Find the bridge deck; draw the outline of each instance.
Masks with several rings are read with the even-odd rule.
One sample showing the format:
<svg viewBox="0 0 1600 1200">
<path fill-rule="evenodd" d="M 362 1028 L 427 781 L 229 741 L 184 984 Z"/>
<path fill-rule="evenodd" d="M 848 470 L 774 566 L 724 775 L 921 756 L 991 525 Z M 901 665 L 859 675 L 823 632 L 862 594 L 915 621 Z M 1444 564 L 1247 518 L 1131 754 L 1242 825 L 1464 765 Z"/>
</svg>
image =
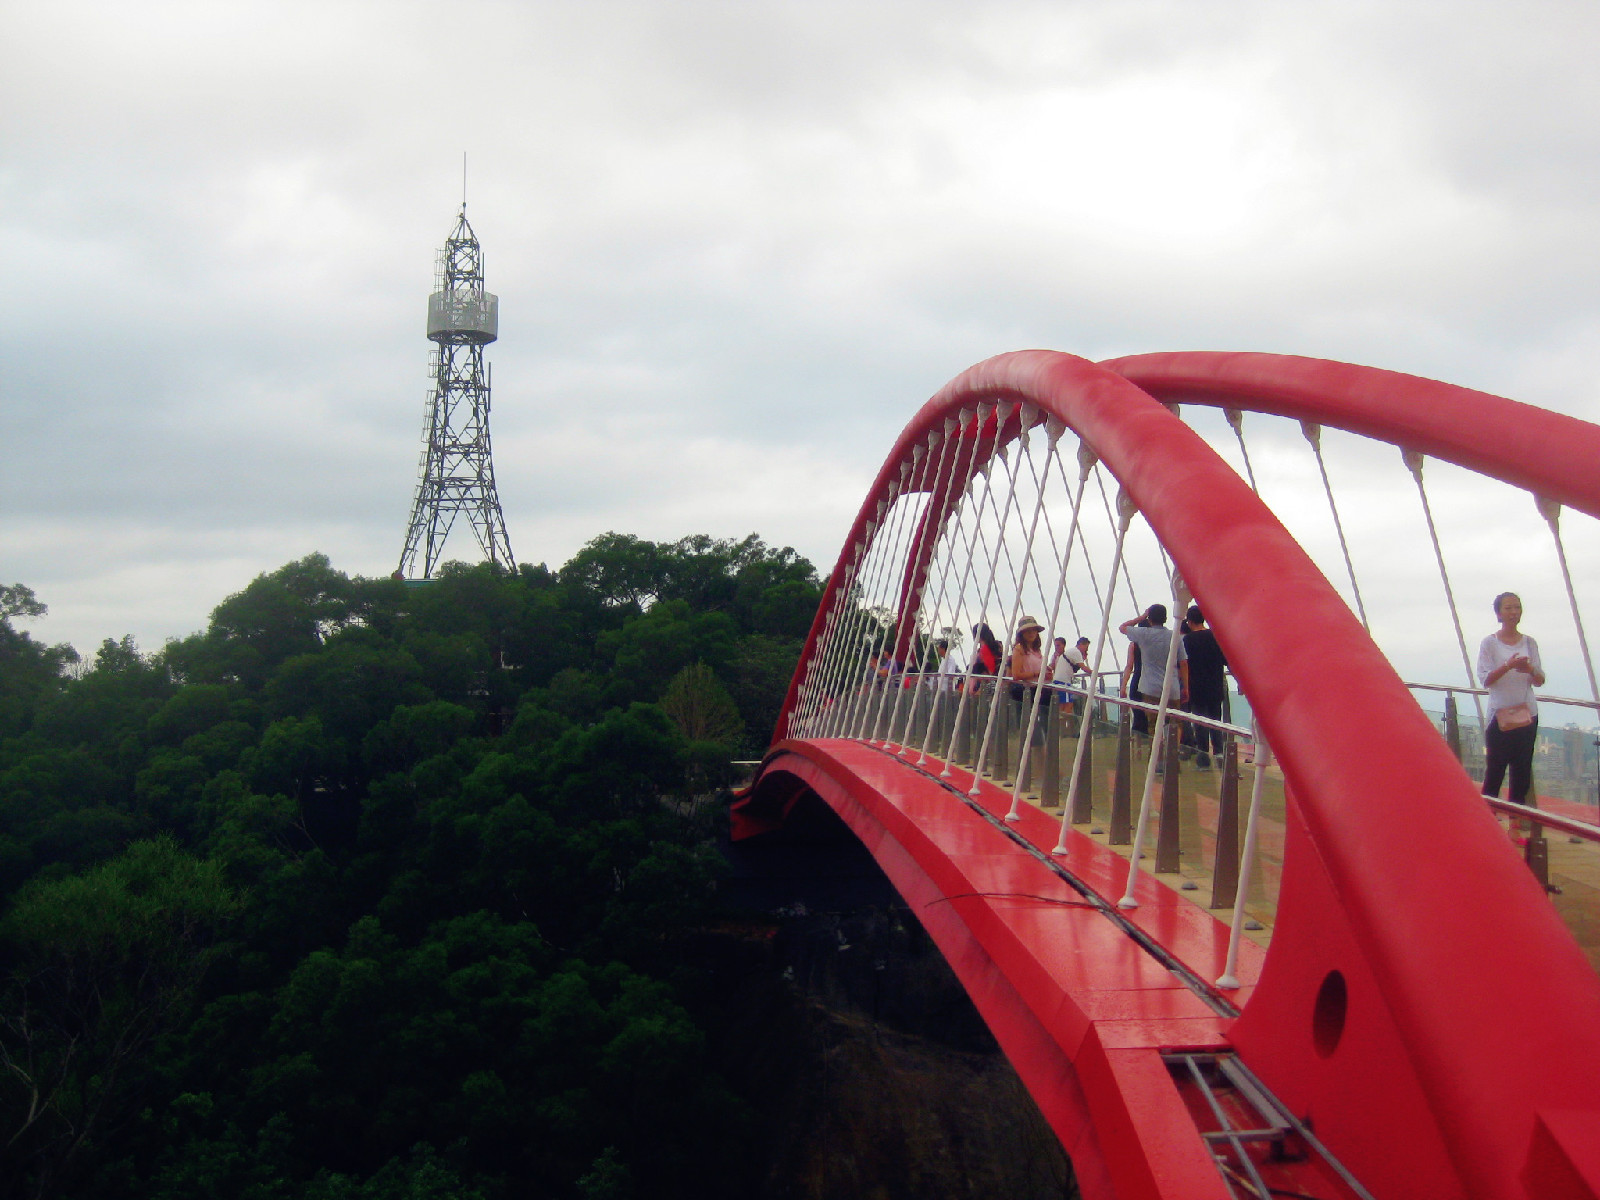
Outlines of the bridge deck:
<svg viewBox="0 0 1600 1200">
<path fill-rule="evenodd" d="M 945 778 L 859 741 L 826 739 L 776 745 L 767 757 L 765 781 L 789 775 L 823 796 L 871 851 L 945 954 L 1080 1170 L 1134 1170 L 1147 1179 L 1124 1194 L 1164 1194 L 1154 1179 L 1212 1180 L 1226 1194 L 1160 1054 L 1173 1050 L 1226 1051 L 1226 1029 L 1253 989 L 1266 954 L 1248 943 L 1240 959 L 1241 989 L 1222 994 L 1212 984 L 1226 966 L 1227 926 L 1157 879 L 1145 874 L 1136 882 L 1137 909 L 1118 910 L 1130 868 L 1126 859 L 1082 833 L 1070 833 L 1067 855 L 1052 857 L 1059 822 L 1030 806 L 1014 824 L 1004 820 L 1011 797 L 985 780 L 972 798 L 972 774 L 957 767 Z M 774 804 L 759 789 L 740 806 L 741 837 L 777 827 L 799 798 L 794 792 Z M 1122 1188 L 1088 1188 L 1090 1194 L 1113 1194 Z"/>
</svg>

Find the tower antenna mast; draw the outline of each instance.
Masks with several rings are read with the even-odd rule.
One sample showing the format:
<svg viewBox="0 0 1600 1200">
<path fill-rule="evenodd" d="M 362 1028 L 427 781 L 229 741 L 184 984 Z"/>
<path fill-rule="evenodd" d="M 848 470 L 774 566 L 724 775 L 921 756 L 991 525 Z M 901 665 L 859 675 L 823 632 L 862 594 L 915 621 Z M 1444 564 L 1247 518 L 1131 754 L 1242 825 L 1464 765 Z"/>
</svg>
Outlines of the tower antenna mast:
<svg viewBox="0 0 1600 1200">
<path fill-rule="evenodd" d="M 484 347 L 498 337 L 498 297 L 484 290 L 482 250 L 465 214 L 466 159 L 463 154 L 463 209 L 437 260 L 435 288 L 428 301 L 427 337 L 435 344 L 430 372 L 435 382 L 427 401 L 418 481 L 397 574 L 406 578 L 432 578 L 457 515 L 466 514 L 486 560 L 509 570 L 516 570 L 495 482 L 490 439 L 490 373 L 484 362 Z"/>
</svg>

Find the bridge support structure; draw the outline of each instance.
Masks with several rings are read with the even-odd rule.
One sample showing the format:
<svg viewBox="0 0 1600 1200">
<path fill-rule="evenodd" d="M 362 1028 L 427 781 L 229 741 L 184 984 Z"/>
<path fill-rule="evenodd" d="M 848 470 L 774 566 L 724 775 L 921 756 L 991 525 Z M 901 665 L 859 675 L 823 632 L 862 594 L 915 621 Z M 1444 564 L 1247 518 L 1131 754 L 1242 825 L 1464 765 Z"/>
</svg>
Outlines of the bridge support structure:
<svg viewBox="0 0 1600 1200">
<path fill-rule="evenodd" d="M 913 475 L 904 466 L 934 432 L 973 440 L 972 464 L 981 442 L 1010 443 L 1031 423 L 1060 422 L 1117 479 L 1207 613 L 1281 766 L 1291 798 L 1284 878 L 1272 948 L 1251 985 L 1229 999 L 1239 1015 L 1210 1014 L 1207 1037 L 1236 1051 L 1374 1195 L 1592 1197 L 1600 1192 L 1600 1157 L 1580 1130 L 1600 1128 L 1600 984 L 1438 734 L 1349 608 L 1250 488 L 1166 405 L 1194 398 L 1291 393 L 1287 414 L 1323 421 L 1344 405 L 1377 429 L 1406 377 L 1331 364 L 1243 355 L 1243 381 L 1229 381 L 1229 364 L 1134 360 L 1103 366 L 1062 354 L 1030 350 L 979 363 L 927 402 L 894 446 L 847 539 L 790 690 L 772 754 L 740 809 L 737 832 L 750 837 L 772 828 L 798 797 L 814 796 L 836 808 L 894 877 L 902 867 L 910 900 L 973 993 L 1000 1040 L 1054 1126 L 1103 1170 L 1084 1176 L 1086 1196 L 1201 1196 L 1199 1177 L 1120 1123 L 1100 1084 L 1136 1098 L 1138 1112 L 1172 1112 L 1172 1079 L 1140 1076 L 1181 1038 L 1149 1024 L 1132 1058 L 1096 1053 L 1072 1010 L 1085 1002 L 1055 971 L 1081 952 L 1048 938 L 1021 952 L 1016 931 L 1040 924 L 1027 910 L 996 911 L 992 867 L 944 868 L 939 858 L 962 860 L 962 840 L 936 848 L 934 833 L 963 802 L 909 759 L 880 747 L 788 736 L 821 645 L 890 503 Z M 1525 405 L 1415 380 L 1419 398 L 1406 444 L 1479 468 L 1502 452 L 1472 439 L 1517 427 Z M 1540 457 L 1518 482 L 1558 501 L 1600 515 L 1600 429 L 1543 413 L 1538 429 L 1578 448 L 1541 457 L 1521 434 L 1501 449 Z M 927 564 L 914 556 L 903 569 L 901 637 L 923 594 Z M 940 523 L 976 468 L 931 495 L 922 521 Z M 1144 1155 L 1149 1171 L 1120 1175 L 1112 1145 Z M 1121 953 L 1153 953 L 1126 930 Z M 1207 1002 L 1203 985 L 1181 1003 Z M 1005 857 L 1037 857 L 1014 845 Z"/>
</svg>

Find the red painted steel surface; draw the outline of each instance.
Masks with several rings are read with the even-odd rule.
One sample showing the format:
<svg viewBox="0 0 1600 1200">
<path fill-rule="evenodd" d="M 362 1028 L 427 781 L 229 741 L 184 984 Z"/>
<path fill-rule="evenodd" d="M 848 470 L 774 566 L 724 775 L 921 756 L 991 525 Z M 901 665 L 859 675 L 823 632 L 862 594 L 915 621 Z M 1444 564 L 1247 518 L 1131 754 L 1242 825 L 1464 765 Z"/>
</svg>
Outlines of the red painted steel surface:
<svg viewBox="0 0 1600 1200">
<path fill-rule="evenodd" d="M 1521 1198 L 1536 1178 L 1547 1195 L 1593 1196 L 1600 1188 L 1591 1153 L 1574 1141 L 1573 1128 L 1600 1130 L 1600 983 L 1430 723 L 1332 587 L 1243 482 L 1183 422 L 1117 372 L 1064 354 L 1027 350 L 979 363 L 930 400 L 901 434 L 851 530 L 779 722 L 782 730 L 825 613 L 845 579 L 851 547 L 867 540 L 878 503 L 911 448 L 960 409 L 980 401 L 1028 402 L 1061 419 L 1092 447 L 1138 505 L 1204 607 L 1297 797 L 1272 959 L 1234 1030 L 1246 1060 L 1269 1086 L 1291 1097 L 1333 1150 L 1376 1194 Z M 1172 355 L 1113 363 L 1164 398 L 1244 405 L 1382 437 L 1498 476 L 1587 511 L 1597 511 L 1594 468 L 1600 435 L 1588 426 L 1494 397 L 1390 373 L 1275 356 Z M 1316 996 L 1335 970 L 1347 984 L 1341 1032 L 1331 1046 Z M 1123 1079 L 1108 1057 L 1100 1081 Z M 1545 446 L 1553 435 L 1578 452 Z M 1417 416 L 1393 411 L 1415 403 Z"/>
</svg>

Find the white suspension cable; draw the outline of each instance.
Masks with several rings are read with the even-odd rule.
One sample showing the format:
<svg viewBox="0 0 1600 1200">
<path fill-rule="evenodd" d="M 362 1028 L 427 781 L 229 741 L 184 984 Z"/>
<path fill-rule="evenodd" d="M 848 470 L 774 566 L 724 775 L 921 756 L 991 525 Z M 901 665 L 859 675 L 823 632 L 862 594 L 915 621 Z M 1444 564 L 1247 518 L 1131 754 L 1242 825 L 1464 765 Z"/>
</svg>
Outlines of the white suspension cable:
<svg viewBox="0 0 1600 1200">
<path fill-rule="evenodd" d="M 923 456 L 920 446 L 913 448 L 911 461 L 902 464 L 893 505 L 894 529 L 879 576 L 878 601 L 873 607 L 874 647 L 869 656 L 869 669 L 872 675 L 863 712 L 864 719 L 855 736 L 870 740 L 875 738 L 883 703 L 888 688 L 893 687 L 894 665 L 891 646 L 894 609 L 889 602 L 893 580 L 896 576 L 903 536 L 912 504 L 903 502 L 910 493 L 909 482 Z M 880 655 L 888 655 L 887 669 L 879 685 Z"/>
<path fill-rule="evenodd" d="M 831 649 L 838 610 L 831 604 L 820 632 L 819 643 L 807 665 L 807 674 L 802 689 L 802 701 L 800 718 L 796 727 L 802 736 L 816 736 L 820 729 L 819 714 L 825 695 L 821 680 L 825 677 L 826 656 Z"/>
<path fill-rule="evenodd" d="M 834 598 L 826 660 L 819 686 L 819 702 L 822 719 L 818 736 L 836 736 L 842 720 L 846 697 L 841 685 L 846 645 L 857 608 L 861 576 L 867 564 L 865 558 L 869 542 L 868 530 L 864 529 L 862 535 L 851 547 L 849 565 Z"/>
<path fill-rule="evenodd" d="M 970 479 L 963 486 L 962 495 L 952 501 L 944 526 L 940 531 L 941 544 L 947 546 L 947 551 L 942 557 L 939 588 L 934 608 L 936 623 L 942 619 L 950 632 L 947 640 L 954 642 L 960 640 L 960 606 L 955 604 L 954 621 L 948 618 L 945 611 L 946 594 L 952 569 L 958 557 L 962 540 L 960 535 L 965 509 L 962 499 L 970 492 Z M 934 723 L 931 719 L 925 732 L 917 761 L 919 765 L 924 764 L 935 732 Z M 940 707 L 948 702 L 947 684 L 941 662 L 941 678 L 936 681 L 936 693 Z M 967 470 L 969 475 L 974 468 L 978 441 L 974 437 L 972 453 L 969 457 Z M 968 411 L 963 410 L 961 428 L 964 433 L 968 420 Z M 957 477 L 953 472 L 946 487 L 954 489 Z M 947 655 L 956 652 L 956 645 L 947 645 Z M 958 450 L 955 461 L 960 462 Z"/>
<path fill-rule="evenodd" d="M 1116 521 L 1112 515 L 1110 502 L 1107 492 L 1104 477 L 1097 468 L 1096 475 L 1097 484 L 1108 523 L 1108 527 L 1115 529 Z M 1138 598 L 1129 567 L 1125 557 L 1122 562 L 1122 568 L 1131 599 L 1135 608 L 1142 611 L 1143 607 Z"/>
<path fill-rule="evenodd" d="M 828 736 L 846 737 L 858 696 L 855 685 L 858 672 L 857 645 L 862 633 L 862 623 L 875 562 L 874 553 L 876 530 L 886 506 L 881 499 L 874 508 L 874 516 L 865 523 L 855 553 L 859 565 L 851 584 L 848 609 L 844 613 L 839 624 L 838 645 L 830 689 L 835 698 L 834 715 Z"/>
<path fill-rule="evenodd" d="M 1020 460 L 1026 452 L 1019 439 L 1017 455 L 1018 462 L 1013 462 L 1004 447 L 998 453 L 1008 470 L 1008 487 L 1005 501 L 998 511 L 999 526 L 996 533 L 996 553 L 992 558 L 988 580 L 978 606 L 979 614 L 987 615 L 998 575 L 999 552 L 1004 551 L 1009 562 L 1009 550 L 1006 544 L 1006 529 L 1014 504 L 1016 487 L 1020 473 Z M 988 713 L 984 720 L 984 734 L 973 772 L 972 795 L 978 794 L 978 783 L 985 765 L 992 730 L 1002 698 L 1002 689 L 1008 662 L 1008 654 L 1004 640 L 990 627 L 990 631 L 1002 648 L 995 667 L 993 687 Z M 1012 576 L 1015 584 L 1014 570 Z"/>
<path fill-rule="evenodd" d="M 1262 734 L 1259 723 L 1254 721 L 1254 779 L 1234 905 L 1224 974 L 1216 980 L 1216 986 L 1226 990 L 1235 990 L 1241 986 L 1236 973 L 1243 927 L 1245 923 L 1245 909 L 1257 855 L 1260 817 L 1266 770 L 1271 758 L 1270 748 Z"/>
<path fill-rule="evenodd" d="M 907 686 L 902 686 L 901 692 L 909 690 L 913 697 L 906 715 L 906 727 L 897 745 L 893 727 L 905 696 L 896 696 L 886 745 L 900 754 L 911 754 L 906 742 L 924 697 L 928 700 L 928 720 L 933 720 L 934 692 L 931 667 L 939 667 L 938 640 L 938 606 L 934 606 L 934 618 L 928 618 L 928 608 L 923 605 L 946 523 L 933 524 L 936 508 L 953 483 L 946 471 L 946 464 L 955 469 L 950 436 L 956 423 L 947 418 L 944 422 L 944 443 L 939 450 L 939 463 L 918 530 L 918 538 L 912 550 L 912 563 L 922 563 L 917 579 L 912 578 L 912 566 L 907 565 L 907 605 L 915 605 L 918 626 L 931 630 L 925 637 L 914 629 L 914 639 L 921 643 L 917 647 L 917 669 L 913 673 L 907 664 Z"/>
<path fill-rule="evenodd" d="M 970 794 L 979 795 L 978 783 L 992 740 L 1002 701 L 999 697 L 1001 674 L 997 671 L 997 701 L 991 707 L 989 719 L 987 723 Z M 1020 475 L 1021 461 L 1029 457 L 1029 436 L 1036 410 L 1030 405 L 1024 404 L 1021 409 L 1021 424 L 1018 441 L 1018 468 L 1013 477 Z M 1043 489 L 1039 489 L 1034 509 L 1022 549 L 1022 557 L 1025 563 L 1029 561 L 1045 498 Z M 1020 585 L 1016 590 L 1007 627 L 1008 631 L 1015 630 L 1022 610 L 1023 595 Z M 1054 449 L 1056 435 L 1051 438 L 1050 449 Z M 1041 651 L 1041 674 L 1043 665 L 1043 656 Z M 1021 752 L 1026 754 L 1026 744 Z"/>
<path fill-rule="evenodd" d="M 1009 526 L 1011 514 L 1014 509 L 1020 514 L 1015 495 L 1020 463 L 1012 464 L 1007 453 L 1002 450 L 1001 455 L 1011 476 L 1011 484 L 1006 500 L 1002 506 L 992 509 L 993 526 L 996 530 L 996 548 L 1004 557 L 1012 589 L 1020 591 L 1019 573 L 1009 545 L 1005 537 L 1005 531 Z"/>
<path fill-rule="evenodd" d="M 1259 491 L 1245 440 L 1243 434 L 1243 412 L 1238 408 L 1225 407 L 1223 410 L 1225 418 L 1234 432 L 1243 457 L 1247 478 L 1252 489 L 1259 497 Z"/>
<path fill-rule="evenodd" d="M 831 628 L 832 609 L 830 604 L 829 611 L 825 614 L 810 658 L 806 661 L 795 707 L 791 712 L 785 731 L 786 736 L 808 736 L 811 731 L 811 718 L 816 689 L 814 685 L 818 658 L 824 651 Z"/>
<path fill-rule="evenodd" d="M 859 566 L 852 583 L 849 606 L 840 623 L 839 643 L 832 688 L 836 698 L 834 719 L 830 736 L 847 737 L 858 701 L 859 649 L 866 636 L 865 627 L 875 574 L 881 552 L 876 535 L 887 508 L 887 500 L 878 499 L 872 517 L 865 523 L 855 554 Z"/>
<path fill-rule="evenodd" d="M 1549 525 L 1554 539 L 1564 583 L 1572 613 L 1591 691 L 1591 698 L 1600 704 L 1600 689 L 1596 683 L 1596 673 L 1591 656 L 1584 626 L 1576 598 L 1564 545 L 1559 526 L 1561 507 L 1559 502 L 1536 496 L 1536 503 L 1541 514 Z"/>
<path fill-rule="evenodd" d="M 962 677 L 960 696 L 952 727 L 951 738 L 943 751 L 944 765 L 940 777 L 949 777 L 953 771 L 950 753 L 971 695 L 978 640 L 975 631 L 973 649 Z M 981 527 L 981 520 L 974 520 L 957 595 L 964 599 L 974 564 L 974 552 Z M 1000 444 L 997 436 L 989 457 L 977 470 L 983 475 L 983 498 L 976 507 L 979 517 L 987 506 L 988 493 L 992 487 L 992 466 L 994 458 L 1000 454 Z M 979 405 L 979 419 L 974 431 L 974 463 L 988 415 L 996 411 L 996 405 L 987 403 Z"/>
<path fill-rule="evenodd" d="M 1127 533 L 1137 509 L 1125 490 L 1120 490 L 1117 499 L 1118 522 L 1115 531 L 1115 547 L 1103 608 L 1103 614 L 1095 645 L 1094 654 L 1085 690 L 1092 694 L 1095 689 L 1108 636 L 1116 589 L 1117 573 L 1122 561 Z M 1074 756 L 1067 798 L 1063 808 L 1059 840 L 1051 854 L 1062 855 L 1067 853 L 1067 837 L 1070 830 L 1069 818 L 1075 804 L 1084 755 L 1091 738 L 1091 727 L 1087 720 L 1080 725 L 1080 734 Z"/>
<path fill-rule="evenodd" d="M 1056 443 L 1066 426 L 1052 417 L 1043 420 L 1047 433 L 1054 429 L 1047 447 L 1046 460 L 1042 471 L 1036 467 L 1031 456 L 1027 459 L 1031 480 L 1037 494 L 1042 495 L 1049 484 L 1050 476 L 1049 468 L 1051 461 L 1059 459 Z M 1023 568 L 1024 584 L 1030 570 L 1041 604 L 1045 601 L 1048 595 L 1036 556 L 1029 555 L 1025 560 Z M 1047 506 L 1041 513 L 1050 548 L 1049 561 L 1059 561 L 1060 557 Z"/>
<path fill-rule="evenodd" d="M 884 573 L 883 582 L 885 589 L 879 608 L 889 619 L 883 624 L 880 644 L 881 658 L 878 670 L 882 672 L 881 685 L 876 687 L 869 721 L 863 734 L 871 744 L 877 744 L 888 695 L 897 688 L 895 650 L 900 639 L 899 616 L 899 589 L 904 577 L 901 549 L 907 528 L 916 529 L 917 519 L 913 511 L 917 506 L 912 498 L 918 494 L 914 478 L 908 478 L 897 508 L 897 520 L 893 546 Z M 920 444 L 913 449 L 912 469 L 908 476 L 914 477 L 927 460 L 925 449 Z"/>
<path fill-rule="evenodd" d="M 954 609 L 948 619 L 954 622 L 958 638 L 964 625 L 966 610 L 966 585 L 975 561 L 975 550 L 981 525 L 973 519 L 973 493 L 981 475 L 984 488 L 989 486 L 989 461 L 979 462 L 983 426 L 995 406 L 991 404 L 981 404 L 973 415 L 971 448 L 964 473 L 960 477 L 965 479 L 960 498 L 956 502 L 953 513 L 953 531 L 949 540 L 950 554 L 943 573 L 947 581 L 952 568 L 959 563 L 958 580 L 951 602 Z M 964 687 L 964 678 L 970 671 L 970 666 L 961 673 Z M 928 744 L 925 736 L 925 754 Z"/>
<path fill-rule="evenodd" d="M 1050 561 L 1062 561 L 1065 557 L 1060 548 L 1060 543 L 1054 532 L 1053 523 L 1048 507 L 1044 513 L 1045 529 L 1050 548 Z M 1052 457 L 1058 468 L 1057 473 L 1061 480 L 1064 492 L 1069 495 L 1073 495 L 1073 489 L 1067 479 L 1061 456 L 1058 452 Z M 1078 626 L 1077 617 L 1069 590 L 1063 594 L 1075 631 Z M 1069 530 L 1067 542 L 1068 548 L 1072 546 L 1075 534 Z M 1045 472 L 1045 485 L 1049 480 L 1049 465 L 1047 461 Z M 1045 593 L 1041 585 L 1041 595 Z"/>
<path fill-rule="evenodd" d="M 1012 593 L 1020 598 L 1024 590 L 1027 560 L 1025 558 L 1023 569 L 1019 570 L 1008 542 L 1002 537 L 1000 544 Z M 1021 515 L 1020 505 L 1012 505 L 1016 510 L 1020 521 Z M 1007 521 L 1010 515 L 1009 510 L 1002 519 Z"/>
<path fill-rule="evenodd" d="M 1100 592 L 1097 574 L 1094 567 L 1093 555 L 1086 539 L 1078 538 L 1079 543 L 1082 547 L 1083 559 L 1089 574 L 1092 592 L 1097 599 Z M 1082 622 L 1076 611 L 1070 587 L 1066 594 L 1066 602 L 1073 620 L 1074 630 L 1082 630 Z M 1071 493 L 1072 489 L 1066 477 L 1064 465 L 1058 456 L 1057 462 L 1058 470 L 1064 489 Z M 1076 506 L 1073 517 L 1073 529 L 1081 529 L 1081 523 Z M 1120 659 L 1113 652 L 1113 663 L 1120 673 Z M 1084 489 L 1085 481 L 1080 480 L 1079 491 Z M 1080 456 L 1084 451 L 1080 445 Z"/>
<path fill-rule="evenodd" d="M 807 665 L 807 674 L 804 686 L 807 692 L 805 712 L 802 718 L 802 727 L 806 736 L 818 736 L 823 725 L 820 720 L 828 706 L 828 678 L 832 655 L 836 647 L 836 637 L 842 605 L 849 594 L 859 564 L 861 545 L 858 541 L 852 548 L 837 587 L 833 591 L 817 644 Z"/>
<path fill-rule="evenodd" d="M 994 633 L 985 618 L 997 568 L 999 547 L 1004 539 L 1004 528 L 997 531 L 995 548 L 989 555 L 987 574 L 979 603 L 974 607 L 979 620 L 974 631 L 975 640 L 974 653 L 964 678 L 964 686 L 957 709 L 956 724 L 959 725 L 974 692 L 974 678 L 977 659 L 978 626 L 988 628 L 992 637 Z M 1009 402 L 1002 402 L 998 407 L 996 424 L 995 447 L 989 466 L 997 459 L 1007 467 L 1008 489 L 1014 491 L 1016 475 L 1009 462 L 1001 437 L 1004 424 L 1014 406 Z M 979 516 L 987 508 L 992 488 L 992 470 L 985 472 L 984 498 L 978 508 Z M 940 775 L 949 776 L 952 766 L 947 753 L 945 767 Z M 999 665 L 997 661 L 995 678 L 997 682 Z M 1006 508 L 1009 508 L 1009 491 Z"/>
<path fill-rule="evenodd" d="M 870 703 L 869 678 L 878 625 L 873 611 L 888 553 L 888 538 L 878 536 L 898 494 L 898 479 L 891 481 L 888 495 L 878 502 L 867 554 L 871 569 L 857 603 L 856 618 L 845 647 L 843 684 L 848 690 L 850 701 L 839 736 L 850 738 L 857 736 L 865 709 Z"/>
<path fill-rule="evenodd" d="M 913 605 L 919 605 L 924 587 L 913 579 L 912 574 L 929 536 L 928 526 L 936 496 L 936 485 L 929 485 L 929 476 L 939 474 L 945 455 L 941 453 L 936 464 L 932 451 L 940 442 L 942 436 L 937 430 L 929 434 L 928 452 L 924 458 L 921 488 L 927 497 L 920 507 L 899 584 L 900 598 L 896 621 L 895 646 L 906 645 L 906 657 L 901 663 L 901 677 L 882 744 L 887 748 L 894 748 L 896 723 L 906 692 L 921 687 L 920 672 L 911 670 L 913 654 L 918 660 L 915 665 L 920 668 L 923 647 L 919 646 L 917 629 L 906 629 Z"/>
<path fill-rule="evenodd" d="M 1469 688 L 1476 684 L 1475 672 L 1468 651 L 1458 610 L 1450 582 L 1423 478 L 1424 457 L 1422 453 L 1401 447 L 1404 462 L 1416 482 L 1437 564 L 1439 568 Z M 1480 736 L 1484 730 L 1484 716 L 1481 698 L 1474 694 Z"/>
<path fill-rule="evenodd" d="M 1342 523 L 1325 465 L 1321 444 L 1321 425 L 1308 421 L 1300 421 L 1302 433 L 1313 448 L 1352 589 L 1359 617 L 1364 627 L 1370 633 L 1370 627 Z"/>
<path fill-rule="evenodd" d="M 1094 453 L 1080 440 L 1078 455 L 1080 466 L 1079 486 L 1073 497 L 1073 515 L 1064 552 L 1059 555 L 1060 570 L 1055 592 L 1050 606 L 1046 629 L 1041 640 L 1041 673 L 1034 692 L 1020 746 L 1025 754 L 1032 745 L 1042 703 L 1057 703 L 1056 694 L 1046 686 L 1054 682 L 1045 678 L 1047 664 L 1043 654 L 1044 646 L 1053 645 L 1061 604 L 1066 591 L 1068 573 L 1077 527 L 1077 520 L 1088 475 L 1094 460 Z M 1059 460 L 1059 440 L 1066 427 L 1053 418 L 1049 423 L 1050 442 L 1049 455 Z M 1012 821 L 1020 820 L 1020 791 L 1024 772 L 1020 770 L 1013 784 L 1013 801 L 1006 819 Z M 1047 458 L 1045 475 L 1048 479 L 1049 458 Z"/>
<path fill-rule="evenodd" d="M 940 678 L 939 689 L 953 693 L 944 703 L 959 702 L 959 693 L 964 690 L 974 648 L 966 643 L 970 617 L 967 579 L 978 559 L 979 531 L 976 527 L 974 487 L 985 468 L 974 463 L 969 469 L 973 472 L 948 523 L 949 531 L 941 573 L 940 620 L 948 631 L 951 644 L 947 653 L 959 656 L 948 680 Z M 948 754 L 950 746 L 937 744 L 936 730 L 931 728 L 925 732 L 919 763 L 925 763 L 929 755 Z M 953 722 L 941 722 L 940 727 L 951 739 L 956 735 Z M 987 558 L 986 548 L 981 557 Z"/>
<path fill-rule="evenodd" d="M 949 433 L 954 423 L 946 418 L 944 431 L 938 435 L 941 439 L 939 459 L 933 472 L 935 478 L 922 512 L 903 584 L 906 608 L 914 607 L 916 616 L 908 647 L 908 659 L 901 691 L 912 690 L 912 702 L 908 711 L 906 733 L 910 731 L 925 684 L 929 655 L 936 657 L 933 636 L 922 637 L 920 629 L 928 620 L 923 601 L 927 593 L 938 542 L 944 531 L 931 525 L 939 499 L 949 485 L 944 467 L 952 458 Z M 896 748 L 895 727 L 903 696 L 898 694 L 884 745 Z M 913 578 L 913 563 L 924 564 L 916 573 L 921 580 Z M 909 656 L 914 647 L 916 658 L 914 672 Z M 903 608 L 900 620 L 902 627 L 906 622 L 907 614 Z M 904 752 L 907 748 L 900 744 L 895 752 Z"/>
<path fill-rule="evenodd" d="M 860 561 L 861 543 L 857 541 L 852 548 L 839 582 L 830 598 L 828 611 L 824 618 L 818 642 L 808 663 L 805 684 L 806 698 L 801 724 L 805 736 L 821 736 L 832 708 L 829 680 L 831 664 L 836 649 L 843 604 L 850 593 Z"/>
<path fill-rule="evenodd" d="M 852 581 L 848 607 L 842 614 L 838 624 L 837 645 L 830 690 L 835 700 L 829 736 L 838 737 L 846 736 L 856 701 L 855 679 L 858 669 L 857 654 L 859 641 L 864 636 L 862 625 L 872 570 L 875 565 L 873 558 L 873 546 L 879 518 L 885 508 L 880 501 L 875 510 L 876 515 L 864 525 L 856 553 L 858 568 Z"/>
</svg>

